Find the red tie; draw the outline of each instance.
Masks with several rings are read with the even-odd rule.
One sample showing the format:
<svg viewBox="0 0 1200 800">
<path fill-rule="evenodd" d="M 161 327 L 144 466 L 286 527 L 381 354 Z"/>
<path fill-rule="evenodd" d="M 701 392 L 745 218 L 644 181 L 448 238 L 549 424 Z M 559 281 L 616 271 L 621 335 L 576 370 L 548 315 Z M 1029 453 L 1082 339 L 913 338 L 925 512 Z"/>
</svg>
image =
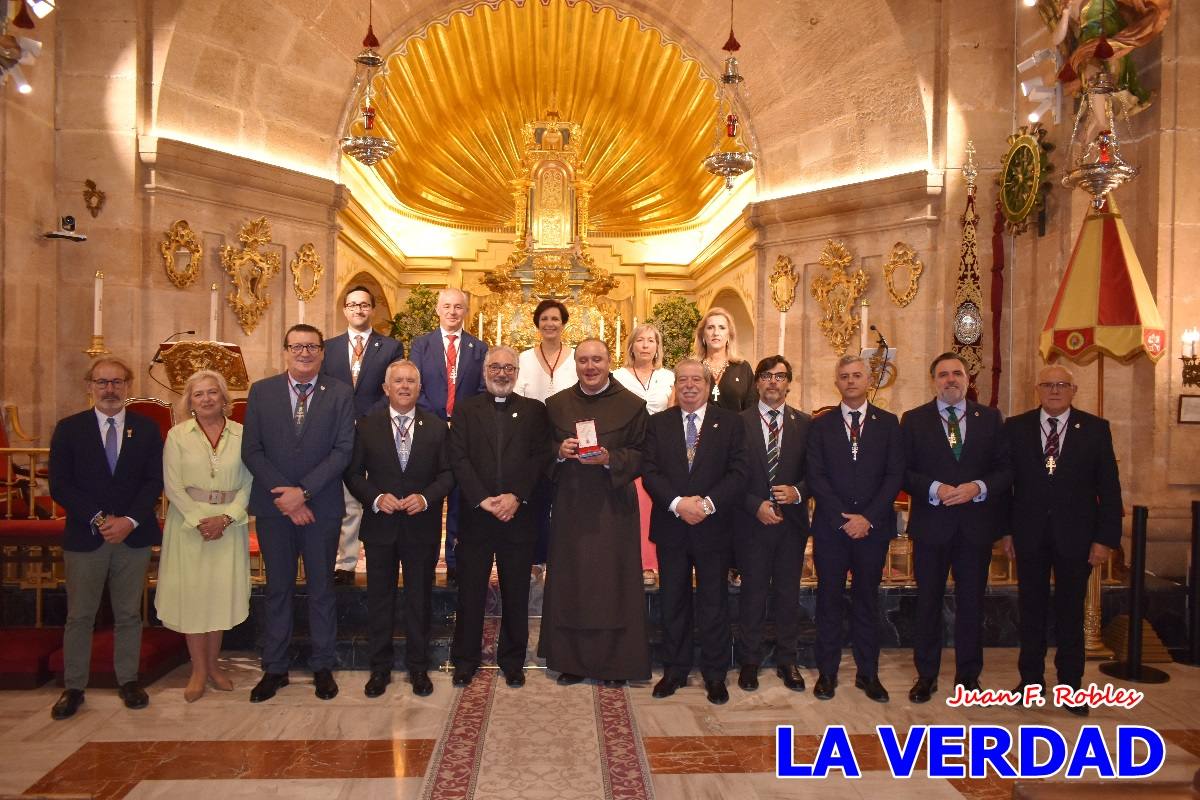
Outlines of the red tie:
<svg viewBox="0 0 1200 800">
<path fill-rule="evenodd" d="M 457 351 L 455 344 L 457 335 L 449 335 L 446 353 L 447 391 L 446 412 L 447 418 L 452 415 L 455 401 L 456 383 L 456 373 Z"/>
</svg>

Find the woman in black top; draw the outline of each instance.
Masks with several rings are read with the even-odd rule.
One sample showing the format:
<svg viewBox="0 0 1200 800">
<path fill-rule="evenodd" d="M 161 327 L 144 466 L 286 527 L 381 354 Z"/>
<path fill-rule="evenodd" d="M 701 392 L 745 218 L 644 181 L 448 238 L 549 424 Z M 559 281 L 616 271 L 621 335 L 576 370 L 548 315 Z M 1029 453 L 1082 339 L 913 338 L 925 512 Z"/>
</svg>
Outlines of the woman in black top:
<svg viewBox="0 0 1200 800">
<path fill-rule="evenodd" d="M 717 406 L 739 412 L 751 407 L 758 401 L 751 365 L 736 355 L 736 329 L 728 312 L 720 307 L 712 307 L 702 318 L 696 328 L 694 346 L 696 357 L 700 358 L 713 377 L 715 383 L 709 400 Z"/>
</svg>

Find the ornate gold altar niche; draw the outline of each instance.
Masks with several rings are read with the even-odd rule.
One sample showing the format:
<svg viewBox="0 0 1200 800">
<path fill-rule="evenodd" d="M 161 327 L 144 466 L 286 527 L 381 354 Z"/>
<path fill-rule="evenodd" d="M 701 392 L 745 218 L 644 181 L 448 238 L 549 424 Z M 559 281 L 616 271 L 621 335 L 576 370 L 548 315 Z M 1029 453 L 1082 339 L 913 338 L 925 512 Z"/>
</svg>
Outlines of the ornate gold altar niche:
<svg viewBox="0 0 1200 800">
<path fill-rule="evenodd" d="M 570 318 L 563 338 L 571 347 L 587 337 L 600 337 L 612 348 L 614 365 L 620 363 L 620 350 L 629 332 L 630 301 L 612 300 L 608 294 L 620 285 L 618 280 L 596 265 L 588 249 L 589 209 L 592 184 L 587 180 L 581 160 L 583 132 L 580 125 L 560 119 L 556 110 L 549 110 L 544 119 L 526 123 L 522 130 L 522 175 L 511 181 L 515 228 L 515 249 L 503 266 L 480 279 L 482 297 L 472 312 L 470 324 L 488 344 L 502 343 L 520 350 L 535 345 L 539 337 L 531 315 L 539 301 L 553 298 L 566 304 Z"/>
</svg>

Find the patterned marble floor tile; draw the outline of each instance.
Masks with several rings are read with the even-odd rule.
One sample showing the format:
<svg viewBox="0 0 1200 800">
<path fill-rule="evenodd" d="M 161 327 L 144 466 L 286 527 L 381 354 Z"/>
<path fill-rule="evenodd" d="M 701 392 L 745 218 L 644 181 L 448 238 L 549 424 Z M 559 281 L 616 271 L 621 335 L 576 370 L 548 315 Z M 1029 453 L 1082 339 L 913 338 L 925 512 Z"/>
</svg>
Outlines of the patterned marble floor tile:
<svg viewBox="0 0 1200 800">
<path fill-rule="evenodd" d="M 126 795 L 127 800 L 179 800 L 183 798 L 214 796 L 226 800 L 265 800 L 269 798 L 282 798 L 286 800 L 416 800 L 421 796 L 422 782 L 420 778 L 402 779 L 290 780 L 142 781 Z"/>
</svg>

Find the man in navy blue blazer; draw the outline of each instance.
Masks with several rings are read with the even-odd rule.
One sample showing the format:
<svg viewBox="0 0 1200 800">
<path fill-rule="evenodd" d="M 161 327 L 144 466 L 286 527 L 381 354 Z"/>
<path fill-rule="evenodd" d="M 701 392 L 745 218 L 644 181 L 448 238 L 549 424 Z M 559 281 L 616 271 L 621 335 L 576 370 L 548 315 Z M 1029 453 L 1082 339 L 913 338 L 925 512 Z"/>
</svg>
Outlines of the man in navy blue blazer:
<svg viewBox="0 0 1200 800">
<path fill-rule="evenodd" d="M 421 390 L 418 406 L 446 421 L 451 420 L 455 402 L 482 393 L 485 388 L 483 367 L 488 345 L 466 331 L 463 324 L 468 308 L 467 296 L 459 289 L 448 287 L 439 291 L 436 309 L 439 320 L 439 329 L 418 337 L 412 342 L 410 358 L 417 366 L 421 376 Z M 448 580 L 454 581 L 456 574 L 454 546 L 456 540 L 459 493 L 456 486 L 447 499 L 445 550 Z"/>
<path fill-rule="evenodd" d="M 64 692 L 51 711 L 53 719 L 65 719 L 75 714 L 82 702 L 90 671 L 92 636 L 96 612 L 107 580 L 114 621 L 114 668 L 121 698 L 129 709 L 144 708 L 149 698 L 138 682 L 142 622 L 141 597 L 152 545 L 161 543 L 161 529 L 154 509 L 162 491 L 162 438 L 157 423 L 123 408 L 134 373 L 122 360 L 109 357 L 94 361 L 84 378 L 95 407 L 65 418 L 56 425 L 50 445 L 50 489 L 52 498 L 67 511 L 63 548 L 69 611 L 64 632 Z"/>
<path fill-rule="evenodd" d="M 325 343 L 326 356 L 322 361 L 321 374 L 330 376 L 351 386 L 354 401 L 356 422 L 376 408 L 385 406 L 383 386 L 387 365 L 403 357 L 403 347 L 398 340 L 375 331 L 371 326 L 375 305 L 373 293 L 366 286 L 356 285 L 346 292 L 343 303 L 343 312 L 348 324 L 346 332 L 330 338 Z M 362 506 L 347 487 L 344 492 L 346 511 L 343 517 L 335 566 L 335 583 L 353 585 L 361 547 L 359 529 L 363 514 Z"/>
<path fill-rule="evenodd" d="M 353 452 L 354 426 L 353 402 L 350 385 L 319 374 L 324 344 L 319 329 L 299 323 L 288 330 L 284 339 L 285 372 L 253 383 L 249 392 L 242 442 L 242 459 L 253 477 L 248 511 L 255 515 L 257 534 L 267 573 L 265 630 L 263 636 L 263 677 L 251 693 L 250 702 L 264 702 L 288 684 L 289 648 L 293 625 L 293 599 L 298 555 L 304 558 L 308 599 L 308 622 L 315 693 L 319 699 L 331 699 L 339 691 L 331 673 L 335 663 L 336 615 L 332 568 L 344 506 L 342 476 Z"/>
</svg>

